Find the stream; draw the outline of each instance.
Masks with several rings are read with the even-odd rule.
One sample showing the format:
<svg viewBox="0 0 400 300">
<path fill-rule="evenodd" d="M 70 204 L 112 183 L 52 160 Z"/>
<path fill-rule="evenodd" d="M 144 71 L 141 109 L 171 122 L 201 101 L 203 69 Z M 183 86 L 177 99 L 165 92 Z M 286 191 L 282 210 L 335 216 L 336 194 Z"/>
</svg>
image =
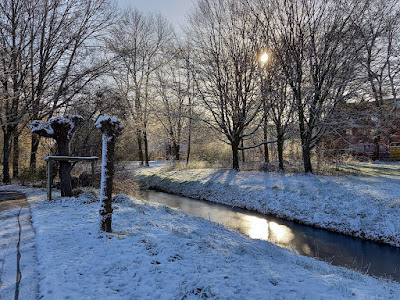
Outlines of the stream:
<svg viewBox="0 0 400 300">
<path fill-rule="evenodd" d="M 349 268 L 373 276 L 389 278 L 400 282 L 400 248 L 390 246 L 367 241 L 337 233 L 280 219 L 275 217 L 215 203 L 153 191 L 141 191 L 139 198 L 150 202 L 162 204 L 172 208 L 180 210 L 191 215 L 204 218 L 213 222 L 219 223 L 228 228 L 236 230 L 254 239 L 265 240 L 284 248 L 294 251 L 298 254 L 316 258 L 330 263 L 334 265 Z"/>
</svg>

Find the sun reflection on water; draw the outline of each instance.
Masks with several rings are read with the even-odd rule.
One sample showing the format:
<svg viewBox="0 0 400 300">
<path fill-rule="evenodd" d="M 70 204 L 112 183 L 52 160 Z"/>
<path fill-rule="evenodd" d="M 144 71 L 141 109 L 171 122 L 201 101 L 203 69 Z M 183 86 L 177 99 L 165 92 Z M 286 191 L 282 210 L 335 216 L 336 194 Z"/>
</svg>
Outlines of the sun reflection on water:
<svg viewBox="0 0 400 300">
<path fill-rule="evenodd" d="M 252 216 L 248 216 L 244 215 L 244 220 L 249 224 L 248 228 L 249 228 L 247 233 L 251 238 L 256 239 L 268 240 L 269 234 L 269 228 L 267 220 Z"/>
<path fill-rule="evenodd" d="M 243 220 L 246 224 L 247 232 L 246 232 L 251 238 L 256 239 L 268 240 L 281 245 L 285 246 L 289 246 L 289 243 L 294 239 L 294 235 L 289 227 L 282 225 L 278 224 L 275 222 L 269 222 L 265 219 L 260 218 L 253 216 L 249 216 L 243 215 Z"/>
<path fill-rule="evenodd" d="M 269 222 L 270 230 L 270 241 L 274 240 L 275 243 L 280 244 L 287 245 L 294 239 L 294 235 L 289 227 L 275 223 L 276 222 Z"/>
</svg>

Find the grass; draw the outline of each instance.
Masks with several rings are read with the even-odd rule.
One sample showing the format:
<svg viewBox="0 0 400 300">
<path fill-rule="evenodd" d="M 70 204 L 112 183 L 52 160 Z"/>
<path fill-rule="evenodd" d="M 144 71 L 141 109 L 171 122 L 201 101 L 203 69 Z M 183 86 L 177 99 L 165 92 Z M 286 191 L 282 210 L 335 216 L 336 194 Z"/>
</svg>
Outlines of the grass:
<svg viewBox="0 0 400 300">
<path fill-rule="evenodd" d="M 352 164 L 340 165 L 338 168 L 338 172 L 344 175 L 362 176 L 385 177 L 400 177 L 400 164 L 392 164 L 394 163 L 387 164 L 383 164 L 361 163 L 356 164 Z"/>
<path fill-rule="evenodd" d="M 184 162 L 183 161 L 177 162 L 171 161 L 162 168 L 165 170 L 175 170 L 196 169 L 217 168 L 225 168 L 229 167 L 229 163 L 221 163 L 202 161 L 190 161 L 188 165 Z"/>
<path fill-rule="evenodd" d="M 317 161 L 314 156 L 313 164 L 314 174 L 318 175 L 339 176 L 363 176 L 400 178 L 400 162 L 395 162 L 375 163 L 370 161 L 362 162 L 350 158 L 333 161 L 325 161 L 323 160 Z M 182 162 L 171 163 L 164 166 L 162 170 L 176 170 L 213 168 L 220 169 L 231 169 L 230 162 L 216 163 L 211 163 L 204 161 L 191 161 L 188 166 L 187 164 Z M 268 164 L 268 168 L 260 161 L 242 163 L 239 170 L 244 171 L 257 171 L 278 172 L 278 163 L 274 161 Z M 285 174 L 303 174 L 302 161 L 296 161 L 293 160 L 285 162 Z"/>
</svg>

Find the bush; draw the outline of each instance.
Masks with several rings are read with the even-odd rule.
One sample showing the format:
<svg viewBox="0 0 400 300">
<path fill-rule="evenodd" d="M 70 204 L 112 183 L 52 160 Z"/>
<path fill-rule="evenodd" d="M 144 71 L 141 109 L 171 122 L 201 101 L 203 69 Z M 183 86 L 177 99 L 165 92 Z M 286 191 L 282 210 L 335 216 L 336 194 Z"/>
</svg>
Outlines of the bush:
<svg viewBox="0 0 400 300">
<path fill-rule="evenodd" d="M 35 171 L 33 171 L 29 168 L 25 168 L 20 172 L 19 179 L 22 185 L 27 185 L 25 184 L 33 183 L 39 181 L 43 181 L 45 182 L 47 177 L 47 173 L 46 166 L 45 165 L 37 167 Z"/>
</svg>

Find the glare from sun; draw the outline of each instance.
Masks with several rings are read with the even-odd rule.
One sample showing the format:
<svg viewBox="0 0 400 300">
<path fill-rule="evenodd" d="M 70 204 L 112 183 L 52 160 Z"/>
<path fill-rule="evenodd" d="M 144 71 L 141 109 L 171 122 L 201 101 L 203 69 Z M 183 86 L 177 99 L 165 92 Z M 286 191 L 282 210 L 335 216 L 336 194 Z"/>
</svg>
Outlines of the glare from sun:
<svg viewBox="0 0 400 300">
<path fill-rule="evenodd" d="M 247 232 L 247 233 L 251 238 L 255 239 L 268 240 L 269 234 L 268 224 L 267 220 L 260 218 L 252 216 L 244 216 L 244 221 L 248 224 L 249 228 Z"/>
<path fill-rule="evenodd" d="M 260 57 L 260 61 L 263 65 L 264 64 L 268 61 L 268 53 L 264 52 Z"/>
</svg>

